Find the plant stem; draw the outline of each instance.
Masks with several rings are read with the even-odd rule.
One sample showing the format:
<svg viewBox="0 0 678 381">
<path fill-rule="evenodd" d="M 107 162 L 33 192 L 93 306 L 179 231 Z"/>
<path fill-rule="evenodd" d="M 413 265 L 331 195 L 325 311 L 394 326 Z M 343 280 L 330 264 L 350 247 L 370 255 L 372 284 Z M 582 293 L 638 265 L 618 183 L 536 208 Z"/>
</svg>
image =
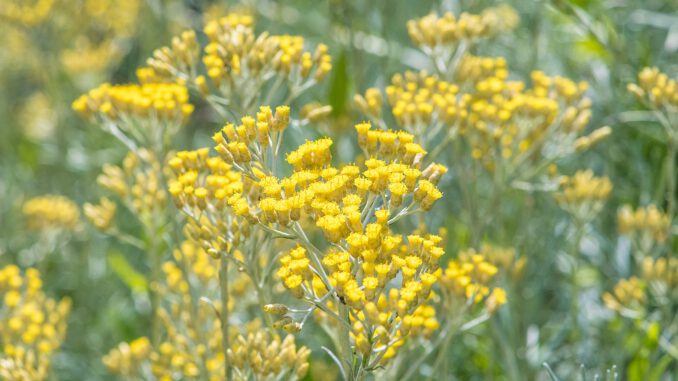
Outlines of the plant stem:
<svg viewBox="0 0 678 381">
<path fill-rule="evenodd" d="M 490 326 L 496 338 L 498 339 L 498 345 L 503 353 L 504 362 L 506 369 L 507 380 L 516 381 L 522 380 L 519 369 L 518 360 L 518 355 L 515 347 L 506 336 L 506 331 L 498 324 L 498 318 L 493 318 L 491 322 Z"/>
<path fill-rule="evenodd" d="M 667 206 L 667 214 L 671 222 L 668 226 L 671 226 L 674 218 L 676 203 L 676 155 L 678 148 L 678 138 L 675 133 L 671 133 L 669 136 L 668 148 L 666 166 L 667 186 L 666 190 Z M 670 244 L 669 249 L 672 253 L 674 245 Z"/>
<path fill-rule="evenodd" d="M 575 224 L 574 239 L 571 256 L 572 261 L 571 280 L 570 278 L 571 286 L 571 305 L 570 312 L 573 320 L 572 333 L 572 338 L 574 342 L 578 342 L 579 338 L 578 339 L 579 328 L 578 324 L 579 306 L 579 287 L 577 279 L 578 266 L 580 258 L 580 250 L 581 242 L 583 238 L 585 230 L 585 223 L 575 218 Z"/>
<path fill-rule="evenodd" d="M 222 254 L 220 261 L 220 270 L 219 275 L 220 281 L 221 305 L 222 303 L 220 316 L 221 320 L 222 342 L 222 347 L 225 358 L 224 371 L 225 380 L 230 381 L 232 380 L 232 371 L 228 357 L 229 341 L 229 315 L 228 306 L 229 302 L 228 285 L 228 259 L 226 258 L 226 254 Z"/>
<path fill-rule="evenodd" d="M 339 328 L 339 337 L 340 353 L 342 357 L 342 365 L 344 368 L 344 372 L 347 381 L 352 381 L 356 380 L 353 370 L 353 355 L 350 343 L 350 330 L 348 326 L 340 323 Z M 347 306 L 339 301 L 338 306 L 338 311 L 341 318 L 348 322 L 349 320 L 349 311 Z"/>
<path fill-rule="evenodd" d="M 162 252 L 157 241 L 158 234 L 156 233 L 159 229 L 154 227 L 146 230 L 148 235 L 147 251 L 151 259 L 150 267 L 151 279 L 148 291 L 151 304 L 151 311 L 150 315 L 151 321 L 151 342 L 154 344 L 158 344 L 160 339 L 160 333 L 161 325 L 158 316 L 158 311 L 160 307 L 160 299 L 157 291 L 158 283 L 160 282 L 162 261 Z"/>
</svg>

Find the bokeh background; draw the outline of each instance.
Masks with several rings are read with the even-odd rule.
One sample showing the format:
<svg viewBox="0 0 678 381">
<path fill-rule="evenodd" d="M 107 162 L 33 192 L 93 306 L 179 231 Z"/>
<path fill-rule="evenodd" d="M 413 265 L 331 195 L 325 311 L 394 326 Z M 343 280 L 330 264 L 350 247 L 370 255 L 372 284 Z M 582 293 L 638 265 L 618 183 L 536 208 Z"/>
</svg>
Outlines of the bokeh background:
<svg viewBox="0 0 678 381">
<path fill-rule="evenodd" d="M 20 208 L 26 199 L 43 194 L 62 194 L 81 204 L 98 199 L 96 179 L 104 163 L 120 163 L 126 151 L 105 132 L 78 117 L 71 109 L 72 100 L 102 82 L 121 83 L 135 81 L 135 70 L 158 47 L 167 44 L 172 36 L 187 28 L 200 28 L 205 21 L 233 11 L 248 12 L 256 18 L 256 30 L 301 35 L 313 44 L 326 43 L 335 62 L 328 81 L 304 97 L 331 105 L 334 111 L 323 129 L 308 132 L 308 137 L 354 135 L 353 123 L 362 120 L 352 104 L 353 95 L 371 87 L 384 87 L 394 73 L 428 67 L 428 59 L 411 44 L 405 22 L 433 11 L 474 12 L 495 5 L 496 1 L 470 0 L 413 1 L 399 0 L 261 1 L 155 0 L 1 0 L 0 11 L 0 265 L 15 263 L 22 267 L 35 266 L 42 270 L 48 295 L 73 299 L 67 339 L 53 363 L 56 380 L 111 380 L 99 358 L 119 342 L 141 336 L 148 327 L 142 253 L 96 232 L 84 222 L 76 229 L 58 237 L 28 231 Z M 453 342 L 448 358 L 457 379 L 549 379 L 542 362 L 546 362 L 565 379 L 577 379 L 581 363 L 592 376 L 614 366 L 628 380 L 669 379 L 677 370 L 676 359 L 665 360 L 655 342 L 643 331 L 604 308 L 600 295 L 630 273 L 628 243 L 619 240 L 615 221 L 616 209 L 624 203 L 640 204 L 660 198 L 665 148 L 663 136 L 650 115 L 643 113 L 626 87 L 644 66 L 658 66 L 668 73 L 678 73 L 678 3 L 673 0 L 518 0 L 505 2 L 516 8 L 522 21 L 516 30 L 479 46 L 477 54 L 506 57 L 513 77 L 527 80 L 532 69 L 589 82 L 593 108 L 592 127 L 608 125 L 614 130 L 611 138 L 563 166 L 590 168 L 613 179 L 614 191 L 605 209 L 587 235 L 582 248 L 590 262 L 578 275 L 585 291 L 582 296 L 588 329 L 576 344 L 556 335 L 569 307 L 561 271 L 560 250 L 568 245 L 562 222 L 564 213 L 544 196 L 534 195 L 531 210 L 515 211 L 517 225 L 521 219 L 538 219 L 526 229 L 507 229 L 496 236 L 529 258 L 517 302 L 486 328 Z M 468 232 L 457 216 L 459 201 L 448 197 L 431 224 L 448 227 L 450 236 L 447 252 L 453 255 L 468 242 Z M 213 115 L 198 111 L 178 140 L 182 149 L 205 145 L 220 123 Z M 321 365 L 313 365 L 307 379 L 324 380 Z M 349 160 L 356 148 L 349 146 L 336 150 L 340 159 Z M 500 345 L 486 337 L 489 329 L 504 341 Z M 16 17 L 11 4 L 27 7 Z M 121 216 L 133 231 L 135 218 Z"/>
</svg>

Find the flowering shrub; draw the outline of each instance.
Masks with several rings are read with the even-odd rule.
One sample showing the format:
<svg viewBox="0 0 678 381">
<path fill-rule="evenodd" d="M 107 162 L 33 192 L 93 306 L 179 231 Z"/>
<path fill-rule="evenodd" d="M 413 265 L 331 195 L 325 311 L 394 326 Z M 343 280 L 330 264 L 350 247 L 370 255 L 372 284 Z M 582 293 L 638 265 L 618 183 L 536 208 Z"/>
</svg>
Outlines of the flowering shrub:
<svg viewBox="0 0 678 381">
<path fill-rule="evenodd" d="M 676 156 L 678 152 L 678 87 L 672 66 L 654 58 L 673 55 L 672 28 L 666 27 L 666 40 L 643 50 L 637 46 L 658 39 L 639 19 L 651 14 L 658 27 L 672 16 L 661 0 L 642 5 L 565 2 L 482 6 L 485 2 L 388 3 L 332 2 L 329 8 L 320 3 L 245 1 L 236 6 L 178 1 L 6 0 L 1 5 L 0 84 L 11 91 L 0 95 L 2 162 L 0 228 L 0 380 L 80 379 L 171 380 L 315 380 L 554 379 L 593 367 L 614 379 L 642 380 L 673 379 L 678 359 L 676 309 Z M 662 69 L 637 65 L 655 61 Z"/>
</svg>

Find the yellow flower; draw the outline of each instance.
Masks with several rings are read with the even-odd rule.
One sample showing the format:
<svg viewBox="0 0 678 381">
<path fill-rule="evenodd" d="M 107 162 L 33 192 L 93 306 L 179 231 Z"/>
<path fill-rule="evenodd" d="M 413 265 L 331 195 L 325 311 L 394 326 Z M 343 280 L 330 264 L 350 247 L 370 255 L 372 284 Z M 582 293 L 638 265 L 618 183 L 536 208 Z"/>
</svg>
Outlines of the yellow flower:
<svg viewBox="0 0 678 381">
<path fill-rule="evenodd" d="M 114 217 L 115 217 L 117 207 L 114 202 L 107 198 L 103 197 L 98 205 L 87 203 L 84 206 L 84 214 L 96 228 L 102 231 L 106 231 L 112 226 Z"/>
<path fill-rule="evenodd" d="M 577 218 L 586 220 L 595 217 L 603 207 L 613 188 L 612 184 L 609 178 L 605 177 L 595 177 L 591 170 L 576 172 L 574 176 L 561 178 L 561 190 L 553 196 L 560 206 Z"/>
<path fill-rule="evenodd" d="M 53 354 L 57 351 L 65 336 L 67 321 L 71 303 L 69 299 L 55 300 L 47 297 L 42 290 L 42 282 L 38 270 L 29 267 L 23 275 L 17 266 L 10 265 L 0 269 L 0 298 L 5 306 L 0 307 L 0 331 L 0 342 L 5 343 L 3 351 L 0 355 L 0 378 L 10 380 L 22 380 L 27 379 L 39 381 L 48 379 L 50 366 Z"/>
<path fill-rule="evenodd" d="M 654 205 L 650 205 L 633 210 L 629 205 L 624 205 L 617 213 L 618 228 L 620 233 L 630 235 L 639 235 L 642 241 L 647 240 L 643 237 L 647 237 L 656 242 L 661 243 L 665 241 L 668 237 L 671 218 L 661 211 Z"/>
<path fill-rule="evenodd" d="M 30 199 L 23 204 L 22 210 L 29 229 L 40 231 L 55 229 L 73 230 L 78 226 L 80 215 L 79 209 L 75 203 L 66 197 L 53 195 L 47 195 Z"/>
</svg>

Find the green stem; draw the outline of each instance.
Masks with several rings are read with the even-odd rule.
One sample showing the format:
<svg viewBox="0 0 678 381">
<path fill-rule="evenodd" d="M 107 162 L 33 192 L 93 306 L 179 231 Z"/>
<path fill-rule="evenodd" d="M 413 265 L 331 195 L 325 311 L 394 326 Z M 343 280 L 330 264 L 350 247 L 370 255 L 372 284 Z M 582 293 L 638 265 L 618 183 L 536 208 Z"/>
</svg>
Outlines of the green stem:
<svg viewBox="0 0 678 381">
<path fill-rule="evenodd" d="M 446 341 L 450 340 L 453 335 L 452 333 L 453 325 L 453 319 L 448 319 L 447 323 L 444 329 L 440 332 L 435 340 L 428 345 L 425 351 L 413 364 L 409 364 L 408 371 L 399 379 L 402 381 L 406 381 L 410 379 L 415 376 L 417 372 L 421 370 L 421 365 L 425 362 L 429 355 L 433 352 Z"/>
<path fill-rule="evenodd" d="M 498 338 L 498 343 L 500 348 L 503 353 L 504 362 L 506 366 L 507 378 L 512 381 L 524 380 L 520 375 L 518 363 L 516 347 L 510 343 L 506 335 L 506 331 L 497 323 L 498 319 L 496 317 L 492 319 L 490 325 L 496 338 Z"/>
<path fill-rule="evenodd" d="M 447 356 L 447 352 L 453 336 L 452 332 L 449 332 L 445 335 L 435 360 L 432 366 L 433 370 L 431 374 L 427 379 L 427 381 L 431 381 L 435 379 L 436 371 L 440 369 L 442 363 Z"/>
<path fill-rule="evenodd" d="M 149 296 L 151 303 L 151 312 L 150 316 L 151 320 L 151 342 L 154 344 L 158 344 L 160 340 L 161 324 L 158 314 L 158 311 L 160 307 L 160 296 L 158 295 L 157 288 L 161 279 L 162 253 L 161 248 L 157 240 L 158 234 L 156 233 L 157 229 L 153 228 L 146 230 L 150 233 L 148 238 L 147 251 L 150 257 L 151 263 L 150 262 L 151 269 L 150 270 L 151 280 L 149 290 Z"/>
<path fill-rule="evenodd" d="M 575 226 L 574 239 L 571 256 L 572 262 L 571 281 L 571 305 L 570 312 L 573 320 L 572 333 L 572 339 L 577 343 L 579 330 L 578 324 L 579 304 L 579 287 L 577 279 L 577 274 L 579 266 L 580 255 L 579 251 L 585 230 L 585 225 L 581 221 L 575 220 Z"/>
<path fill-rule="evenodd" d="M 676 204 L 676 155 L 678 148 L 678 138 L 675 133 L 670 133 L 669 138 L 668 149 L 666 161 L 666 168 L 667 184 L 666 188 L 667 208 L 667 214 L 671 222 L 668 226 L 671 226 L 674 219 Z M 671 243 L 669 247 L 670 252 L 674 251 Z"/>
<path fill-rule="evenodd" d="M 342 357 L 342 365 L 344 368 L 344 372 L 347 381 L 353 381 L 357 380 L 353 371 L 353 360 L 354 358 L 352 348 L 350 342 L 350 329 L 348 325 L 340 324 L 339 327 L 339 337 L 340 353 Z M 347 306 L 340 301 L 338 304 L 338 310 L 341 318 L 348 322 L 349 320 L 349 311 Z"/>
<path fill-rule="evenodd" d="M 232 380 L 232 371 L 228 357 L 229 341 L 229 313 L 228 306 L 229 302 L 228 277 L 228 259 L 226 258 L 226 254 L 222 254 L 220 261 L 220 269 L 219 276 L 220 280 L 221 306 L 221 312 L 220 316 L 221 320 L 222 342 L 222 347 L 225 358 L 224 371 L 225 380 L 230 381 Z"/>
</svg>

